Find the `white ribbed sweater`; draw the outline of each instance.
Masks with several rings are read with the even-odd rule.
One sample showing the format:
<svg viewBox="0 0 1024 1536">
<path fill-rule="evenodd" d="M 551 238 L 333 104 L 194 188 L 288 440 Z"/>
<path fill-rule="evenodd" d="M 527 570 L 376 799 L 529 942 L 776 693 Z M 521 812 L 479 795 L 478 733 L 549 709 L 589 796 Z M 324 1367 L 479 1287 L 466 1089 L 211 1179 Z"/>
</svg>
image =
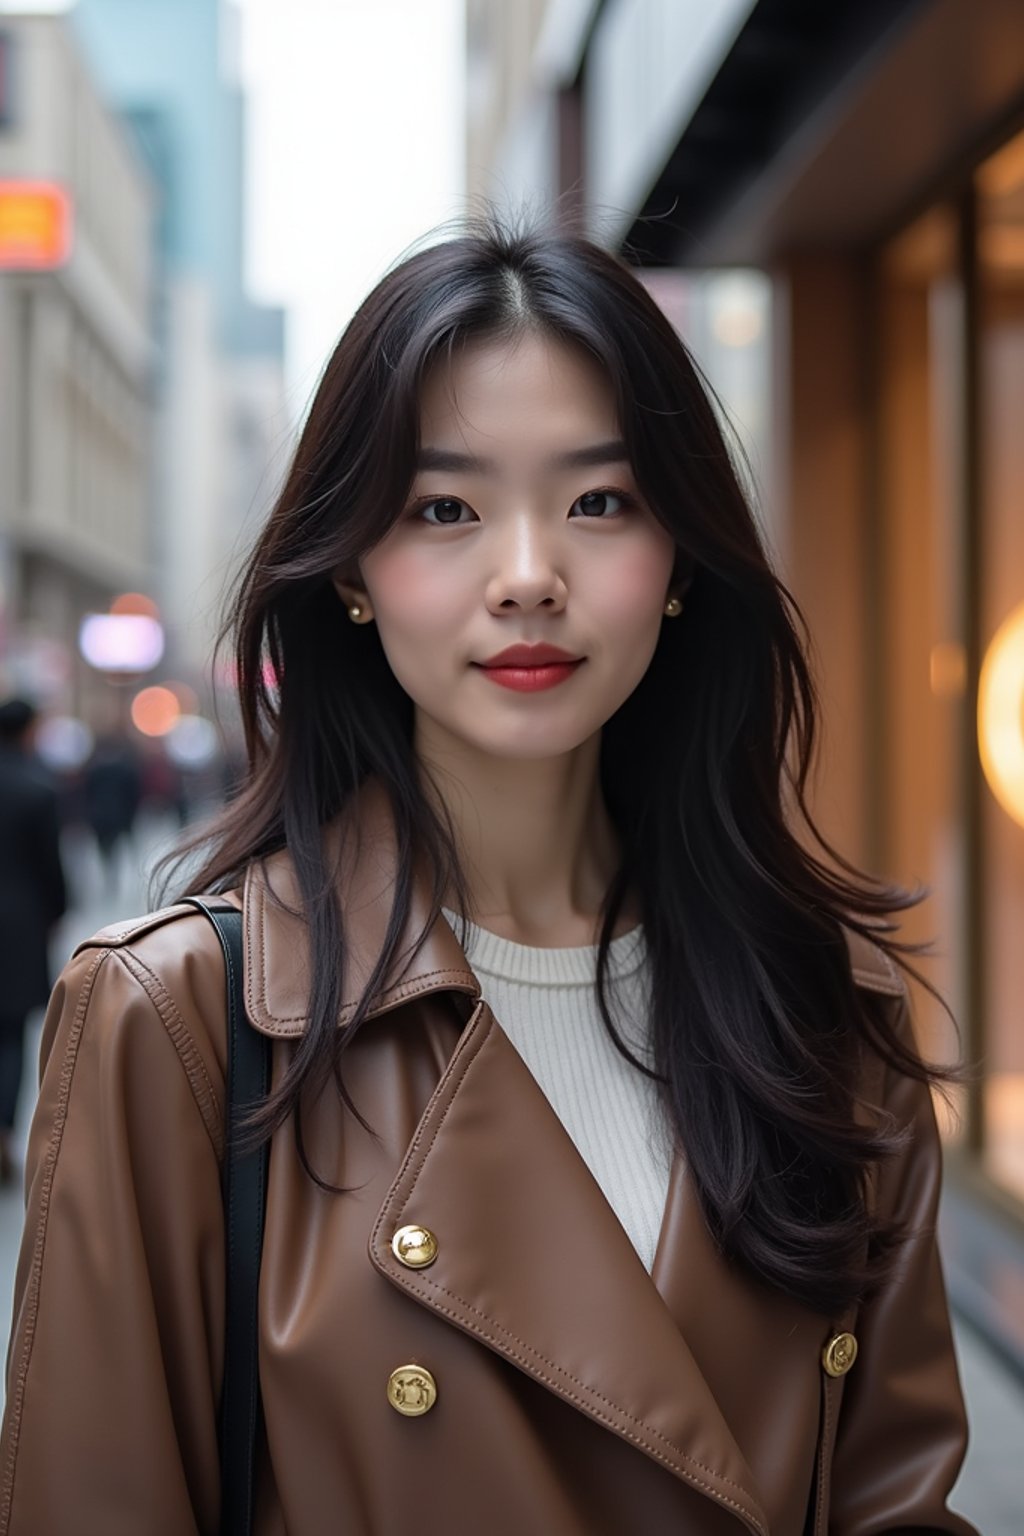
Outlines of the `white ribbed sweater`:
<svg viewBox="0 0 1024 1536">
<path fill-rule="evenodd" d="M 595 986 L 597 946 L 550 948 L 520 945 L 469 922 L 464 951 L 496 1019 L 529 1068 L 603 1192 L 649 1272 L 652 1267 L 665 1204 L 671 1160 L 671 1140 L 657 1096 L 657 1085 L 625 1060 L 612 1043 L 598 1010 Z M 642 925 L 611 941 L 609 1003 L 613 1017 L 627 1045 L 646 1065 L 653 1065 L 648 1036 L 648 955 Z M 444 915 L 458 937 L 461 933 L 459 915 L 444 907 Z"/>
</svg>

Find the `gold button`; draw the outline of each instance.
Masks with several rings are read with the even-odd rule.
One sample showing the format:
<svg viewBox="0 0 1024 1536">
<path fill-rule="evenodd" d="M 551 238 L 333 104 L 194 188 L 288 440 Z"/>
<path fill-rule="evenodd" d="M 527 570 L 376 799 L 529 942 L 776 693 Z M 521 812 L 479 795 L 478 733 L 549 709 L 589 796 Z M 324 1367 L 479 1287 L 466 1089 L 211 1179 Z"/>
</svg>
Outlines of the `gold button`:
<svg viewBox="0 0 1024 1536">
<path fill-rule="evenodd" d="M 832 1337 L 826 1345 L 822 1353 L 822 1363 L 825 1371 L 832 1377 L 841 1377 L 850 1369 L 856 1358 L 858 1347 L 856 1338 L 850 1332 L 843 1332 Z"/>
<path fill-rule="evenodd" d="M 388 1400 L 397 1411 L 406 1416 L 419 1416 L 429 1411 L 435 1403 L 437 1395 L 436 1382 L 429 1370 L 414 1364 L 408 1364 L 395 1369 L 389 1377 L 387 1390 Z"/>
<path fill-rule="evenodd" d="M 427 1229 L 416 1224 L 400 1228 L 395 1234 L 392 1241 L 392 1250 L 396 1258 L 405 1266 L 415 1268 L 425 1268 L 435 1261 L 438 1250 L 437 1238 Z"/>
</svg>

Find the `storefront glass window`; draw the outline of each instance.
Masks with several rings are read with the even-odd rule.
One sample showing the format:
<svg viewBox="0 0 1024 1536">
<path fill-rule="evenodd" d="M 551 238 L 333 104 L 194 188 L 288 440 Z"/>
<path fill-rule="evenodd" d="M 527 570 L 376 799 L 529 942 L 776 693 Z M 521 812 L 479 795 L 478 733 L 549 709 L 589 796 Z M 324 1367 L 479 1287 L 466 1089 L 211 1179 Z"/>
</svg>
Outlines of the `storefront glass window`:
<svg viewBox="0 0 1024 1536">
<path fill-rule="evenodd" d="M 905 885 L 924 884 L 930 896 L 903 919 L 903 937 L 934 942 L 936 957 L 919 963 L 963 1027 L 965 994 L 963 942 L 964 865 L 961 745 L 966 724 L 964 627 L 960 551 L 962 484 L 963 295 L 958 273 L 956 210 L 942 205 L 929 211 L 882 249 L 877 276 L 879 316 L 876 574 L 873 588 L 880 596 L 876 715 L 878 840 L 883 873 Z M 914 1008 L 920 1046 L 932 1058 L 951 1061 L 961 1050 L 948 1015 L 924 989 L 914 989 Z M 964 1099 L 954 1094 L 954 1113 L 938 1098 L 935 1107 L 948 1140 L 963 1134 Z"/>
</svg>

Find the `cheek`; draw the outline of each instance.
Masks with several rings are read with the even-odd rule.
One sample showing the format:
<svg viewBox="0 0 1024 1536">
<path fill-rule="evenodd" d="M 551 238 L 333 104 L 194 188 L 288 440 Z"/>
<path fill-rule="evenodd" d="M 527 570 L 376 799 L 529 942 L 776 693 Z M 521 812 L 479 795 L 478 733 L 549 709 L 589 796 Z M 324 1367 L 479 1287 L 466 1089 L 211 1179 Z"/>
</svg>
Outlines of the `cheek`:
<svg viewBox="0 0 1024 1536">
<path fill-rule="evenodd" d="M 430 660 L 430 642 L 452 632 L 461 620 L 465 597 L 453 563 L 424 558 L 424 552 L 408 549 L 383 550 L 363 561 L 363 574 L 372 603 L 382 645 L 391 663 L 415 664 L 417 658 Z"/>
<path fill-rule="evenodd" d="M 641 634 L 659 623 L 673 563 L 674 547 L 670 544 L 664 547 L 652 541 L 618 549 L 615 562 L 604 562 L 600 571 L 595 571 L 588 592 L 588 598 L 607 618 L 610 627 L 614 624 Z"/>
<path fill-rule="evenodd" d="M 421 585 L 417 580 L 417 563 L 409 551 L 396 547 L 363 560 L 363 572 L 375 613 L 397 614 L 402 611 L 402 593 L 414 595 Z"/>
</svg>

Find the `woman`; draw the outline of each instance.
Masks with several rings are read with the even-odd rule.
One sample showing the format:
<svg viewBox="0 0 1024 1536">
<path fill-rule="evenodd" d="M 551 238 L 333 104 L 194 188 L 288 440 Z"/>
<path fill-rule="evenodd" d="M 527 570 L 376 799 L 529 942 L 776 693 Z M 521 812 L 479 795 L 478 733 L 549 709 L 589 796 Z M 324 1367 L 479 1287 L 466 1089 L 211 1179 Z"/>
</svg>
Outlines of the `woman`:
<svg viewBox="0 0 1024 1536">
<path fill-rule="evenodd" d="M 814 739 L 814 697 L 790 599 L 769 568 L 708 397 L 679 338 L 626 266 L 580 237 L 505 229 L 494 219 L 413 255 L 383 278 L 352 320 L 325 371 L 282 492 L 244 573 L 234 623 L 250 768 L 186 893 L 218 892 L 244 911 L 246 1007 L 252 1026 L 273 1041 L 272 1089 L 252 1132 L 272 1139 L 258 1319 L 262 1403 L 254 1525 L 259 1536 L 395 1536 L 401 1531 L 580 1536 L 676 1531 L 705 1536 L 972 1530 L 945 1505 L 965 1448 L 964 1416 L 934 1235 L 940 1154 L 925 1065 L 913 1042 L 892 914 L 911 903 L 810 844 L 804 794 Z M 54 992 L 46 1024 L 4 1418 L 0 1532 L 215 1532 L 220 1514 L 216 1422 L 223 1354 L 224 963 L 207 918 L 180 904 L 105 931 L 78 948 Z"/>
</svg>

